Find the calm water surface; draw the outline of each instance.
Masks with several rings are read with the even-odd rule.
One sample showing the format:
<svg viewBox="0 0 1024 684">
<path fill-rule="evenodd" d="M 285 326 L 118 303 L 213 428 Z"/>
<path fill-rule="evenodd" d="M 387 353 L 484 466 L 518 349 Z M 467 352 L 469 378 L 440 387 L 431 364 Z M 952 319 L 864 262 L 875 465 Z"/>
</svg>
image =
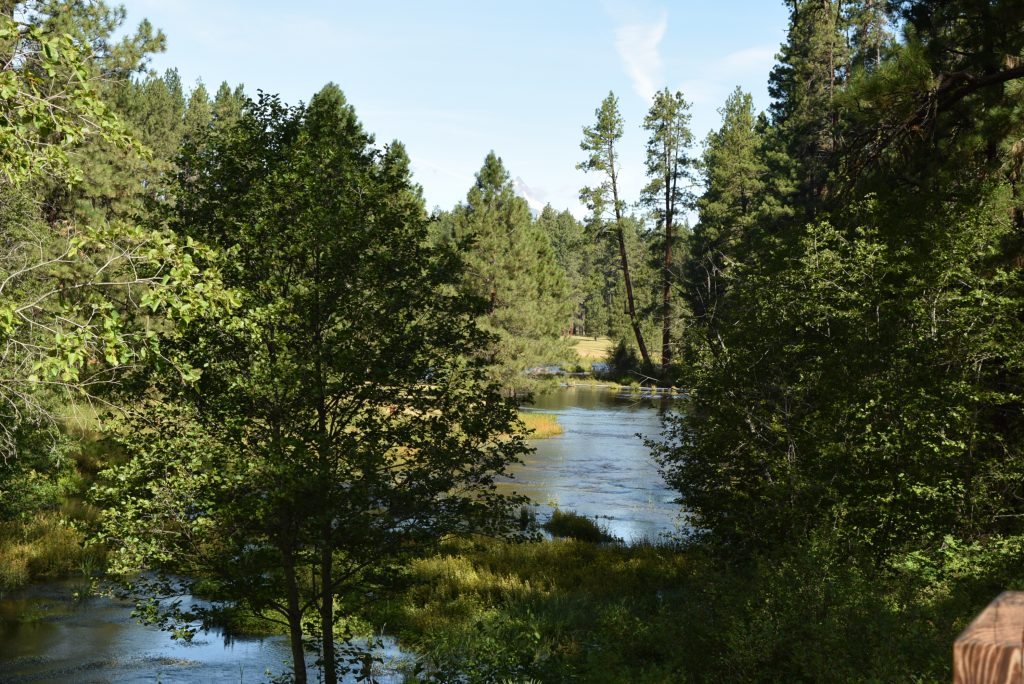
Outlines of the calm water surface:
<svg viewBox="0 0 1024 684">
<path fill-rule="evenodd" d="M 565 431 L 561 436 L 530 442 L 537 452 L 525 457 L 525 463 L 513 469 L 515 481 L 505 487 L 527 495 L 539 506 L 542 519 L 555 507 L 597 518 L 613 535 L 629 541 L 645 537 L 654 539 L 681 531 L 685 526 L 674 491 L 668 488 L 641 437 L 658 437 L 662 426 L 661 413 L 672 407 L 659 398 L 647 398 L 584 386 L 539 395 L 533 404 L 522 410 L 554 413 Z"/>
<path fill-rule="evenodd" d="M 288 641 L 283 637 L 255 638 L 229 638 L 219 630 L 197 634 L 191 644 L 172 641 L 166 632 L 138 624 L 131 616 L 131 606 L 127 602 L 96 596 L 78 599 L 88 586 L 82 579 L 38 585 L 0 599 L 0 682 L 9 683 L 139 684 L 160 682 L 167 684 L 206 682 L 263 682 L 290 669 L 291 656 Z M 401 652 L 389 641 L 383 649 L 385 658 L 401 658 Z M 384 672 L 376 681 L 396 684 L 402 680 L 397 674 Z"/>
</svg>

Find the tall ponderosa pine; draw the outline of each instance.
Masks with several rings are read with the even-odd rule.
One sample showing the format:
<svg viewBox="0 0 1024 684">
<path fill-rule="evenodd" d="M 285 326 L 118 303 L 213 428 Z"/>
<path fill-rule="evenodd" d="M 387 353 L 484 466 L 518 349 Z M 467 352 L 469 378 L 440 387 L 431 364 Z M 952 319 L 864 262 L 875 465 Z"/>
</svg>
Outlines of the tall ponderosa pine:
<svg viewBox="0 0 1024 684">
<path fill-rule="evenodd" d="M 778 55 L 779 61 L 770 74 L 769 91 L 773 99 L 771 107 L 772 121 L 776 129 L 776 138 L 792 167 L 789 172 L 795 175 L 797 195 L 792 200 L 807 217 L 813 217 L 817 206 L 828 195 L 828 181 L 835 155 L 841 142 L 842 126 L 835 99 L 846 78 L 850 59 L 842 0 L 792 0 L 788 38 Z"/>
<path fill-rule="evenodd" d="M 590 156 L 576 167 L 589 172 L 596 172 L 602 176 L 600 185 L 582 188 L 579 198 L 590 210 L 595 232 L 600 235 L 605 234 L 609 224 L 618 247 L 622 279 L 624 285 L 626 309 L 634 336 L 644 364 L 649 368 L 653 365 L 645 342 L 638 310 L 636 305 L 627 249 L 624 224 L 626 202 L 620 197 L 619 184 L 620 163 L 618 157 L 617 146 L 623 135 L 623 122 L 618 110 L 618 100 L 611 91 L 595 112 L 596 120 L 595 125 L 584 127 L 580 147 Z"/>
<path fill-rule="evenodd" d="M 763 157 L 763 141 L 751 96 L 737 88 L 728 98 L 720 112 L 723 118 L 721 128 L 709 134 L 706 140 L 701 166 L 705 181 L 705 191 L 698 201 L 699 219 L 692 236 L 686 269 L 688 274 L 687 292 L 694 316 L 714 349 L 721 345 L 715 332 L 717 312 L 724 296 L 731 267 L 753 256 L 752 250 L 757 240 L 750 232 L 757 229 L 758 219 L 763 216 L 768 169 Z"/>
<path fill-rule="evenodd" d="M 671 294 L 677 280 L 672 250 L 680 240 L 675 231 L 677 215 L 693 206 L 692 188 L 694 161 L 688 153 L 693 137 L 689 127 L 690 122 L 689 105 L 680 91 L 672 95 L 667 88 L 656 93 L 652 105 L 643 125 L 650 135 L 647 143 L 646 168 L 649 181 L 642 191 L 641 203 L 650 208 L 655 218 L 663 245 L 661 264 L 661 307 L 662 333 L 661 356 L 663 374 L 667 373 L 672 356 L 671 332 L 672 326 L 672 313 Z"/>
</svg>

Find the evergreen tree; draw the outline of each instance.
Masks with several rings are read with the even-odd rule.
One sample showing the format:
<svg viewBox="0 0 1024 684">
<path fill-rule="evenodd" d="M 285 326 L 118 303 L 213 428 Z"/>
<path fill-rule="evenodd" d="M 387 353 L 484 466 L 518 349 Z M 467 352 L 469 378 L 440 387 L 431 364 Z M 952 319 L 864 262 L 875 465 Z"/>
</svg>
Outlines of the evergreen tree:
<svg viewBox="0 0 1024 684">
<path fill-rule="evenodd" d="M 693 313 L 703 334 L 717 346 L 717 312 L 723 301 L 731 267 L 753 257 L 756 249 L 758 221 L 765 218 L 768 167 L 763 157 L 764 141 L 759 130 L 752 97 L 737 88 L 727 99 L 720 113 L 723 119 L 721 128 L 707 135 L 701 166 L 705 181 L 705 191 L 698 201 L 699 219 L 692 236 L 689 258 L 686 267 L 688 275 L 687 291 Z"/>
<path fill-rule="evenodd" d="M 566 284 L 566 291 L 571 303 L 570 319 L 565 322 L 564 330 L 567 334 L 584 336 L 587 324 L 586 301 L 587 296 L 586 279 L 584 268 L 585 252 L 588 246 L 585 240 L 583 225 L 567 210 L 556 212 L 549 203 L 544 208 L 536 221 L 538 227 L 549 239 L 555 261 L 564 273 Z"/>
<path fill-rule="evenodd" d="M 450 224 L 442 230 L 450 244 L 459 246 L 465 266 L 462 289 L 486 301 L 486 311 L 480 325 L 496 336 L 490 359 L 494 376 L 510 390 L 526 387 L 523 371 L 538 365 L 562 361 L 573 355 L 562 336 L 571 314 L 571 305 L 564 271 L 558 264 L 548 235 L 541 225 L 532 220 L 526 201 L 516 195 L 512 181 L 500 158 L 492 152 L 486 157 L 475 184 L 468 193 L 466 203 L 456 208 L 446 220 Z"/>
<path fill-rule="evenodd" d="M 777 141 L 788 158 L 782 164 L 793 165 L 790 172 L 781 167 L 778 172 L 795 174 L 797 195 L 793 200 L 806 217 L 813 217 L 819 205 L 827 196 L 830 171 L 842 137 L 841 122 L 835 99 L 847 76 L 850 60 L 846 38 L 846 20 L 843 10 L 843 0 L 792 0 L 788 37 L 778 56 L 779 62 L 771 72 L 769 90 L 773 100 L 771 107 L 772 121 L 777 130 Z"/>
<path fill-rule="evenodd" d="M 689 128 L 690 119 L 689 106 L 680 91 L 671 95 L 667 88 L 656 93 L 650 110 L 644 121 L 644 128 L 650 135 L 647 145 L 646 166 L 649 181 L 641 193 L 641 204 L 650 208 L 655 218 L 662 242 L 661 276 L 662 280 L 661 305 L 662 335 L 661 356 L 663 375 L 667 374 L 672 355 L 671 335 L 672 321 L 671 293 L 677 279 L 673 259 L 673 249 L 678 241 L 678 235 L 674 233 L 677 215 L 693 205 L 692 184 L 694 162 L 688 155 L 688 149 L 692 143 L 692 134 Z"/>
<path fill-rule="evenodd" d="M 584 127 L 581 148 L 590 156 L 576 168 L 601 174 L 602 178 L 599 186 L 582 188 L 580 195 L 581 200 L 591 212 L 592 230 L 602 237 L 608 232 L 613 235 L 618 247 L 626 308 L 633 334 L 645 366 L 652 367 L 650 356 L 644 340 L 640 317 L 635 300 L 625 233 L 625 203 L 619 192 L 619 180 L 620 164 L 618 158 L 617 145 L 623 134 L 623 123 L 618 110 L 618 100 L 611 91 L 595 112 L 596 120 L 594 126 Z"/>
</svg>

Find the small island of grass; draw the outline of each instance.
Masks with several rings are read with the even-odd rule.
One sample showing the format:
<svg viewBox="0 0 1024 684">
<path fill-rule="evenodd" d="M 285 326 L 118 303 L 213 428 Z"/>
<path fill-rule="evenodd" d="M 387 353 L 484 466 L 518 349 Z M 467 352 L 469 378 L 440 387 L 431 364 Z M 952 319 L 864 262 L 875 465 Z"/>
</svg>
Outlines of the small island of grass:
<svg viewBox="0 0 1024 684">
<path fill-rule="evenodd" d="M 563 427 L 558 423 L 556 415 L 545 413 L 536 413 L 532 412 L 528 413 L 520 412 L 519 417 L 526 428 L 530 439 L 539 439 L 552 437 L 560 435 L 564 432 Z"/>
</svg>

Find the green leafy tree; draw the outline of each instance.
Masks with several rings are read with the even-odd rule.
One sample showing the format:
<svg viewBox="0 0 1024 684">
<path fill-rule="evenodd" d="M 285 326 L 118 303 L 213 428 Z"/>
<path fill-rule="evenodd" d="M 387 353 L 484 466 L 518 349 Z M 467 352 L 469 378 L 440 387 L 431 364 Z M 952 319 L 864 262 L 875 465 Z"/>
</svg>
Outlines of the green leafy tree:
<svg viewBox="0 0 1024 684">
<path fill-rule="evenodd" d="M 221 296 L 213 267 L 200 279 L 192 258 L 205 251 L 201 245 L 180 243 L 167 233 L 118 221 L 81 224 L 68 215 L 49 216 L 38 200 L 56 183 L 65 186 L 81 175 L 73 150 L 84 140 L 95 139 L 122 149 L 135 150 L 138 146 L 104 97 L 104 85 L 90 45 L 66 26 L 73 13 L 60 14 L 58 5 L 40 4 L 22 21 L 24 7 L 19 2 L 0 15 L 0 54 L 7 55 L 0 70 L 0 226 L 0 337 L 4 345 L 0 361 L 0 450 L 5 458 L 15 457 L 28 427 L 55 429 L 52 411 L 58 395 L 62 402 L 91 399 L 95 389 L 116 379 L 118 371 L 147 360 L 156 349 L 151 315 L 174 310 L 185 319 L 195 315 Z M 89 18 L 102 17 L 102 5 L 90 5 Z"/>
<path fill-rule="evenodd" d="M 726 553 L 753 556 L 812 548 L 879 573 L 939 567 L 945 573 L 969 554 L 997 554 L 1021 540 L 1020 482 L 1024 482 L 1024 461 L 1019 450 L 1020 278 L 1016 221 L 1020 211 L 1018 142 L 1024 129 L 1019 97 L 1024 70 L 1013 66 L 1023 47 L 1024 14 L 1017 3 L 921 3 L 902 4 L 906 40 L 873 68 L 830 83 L 826 67 L 817 82 L 835 87 L 814 97 L 837 117 L 827 137 L 797 124 L 805 114 L 798 97 L 778 103 L 786 114 L 769 134 L 789 150 L 812 191 L 787 197 L 793 212 L 763 211 L 753 224 L 737 209 L 735 184 L 711 176 L 701 221 L 721 216 L 737 224 L 738 253 L 752 256 L 732 265 L 725 305 L 717 306 L 714 349 L 692 370 L 693 404 L 676 420 L 660 453 L 668 475 L 682 493 L 696 525 Z M 793 17 L 792 41 L 833 35 L 834 19 L 813 12 Z M 809 64 L 827 65 L 817 47 Z"/>
<path fill-rule="evenodd" d="M 519 498 L 496 495 L 493 481 L 525 448 L 512 403 L 502 399 L 477 357 L 488 341 L 474 324 L 485 302 L 457 293 L 458 263 L 451 253 L 427 246 L 427 220 L 419 190 L 410 182 L 407 156 L 399 142 L 377 149 L 337 86 L 327 85 L 304 107 L 287 107 L 268 95 L 246 106 L 236 122 L 214 132 L 202 155 L 183 160 L 173 224 L 181 231 L 234 255 L 236 267 L 224 276 L 242 295 L 237 315 L 209 321 L 175 348 L 203 373 L 191 388 L 171 377 L 155 375 L 153 398 L 118 433 L 134 458 L 108 473 L 109 485 L 98 493 L 106 505 L 104 533 L 115 549 L 115 568 L 128 572 L 141 567 L 174 575 L 139 589 L 154 597 L 202 580 L 221 597 L 288 626 L 295 680 L 306 682 L 305 649 L 309 635 L 318 641 L 325 682 L 334 682 L 346 659 L 334 641 L 338 610 L 365 596 L 389 565 L 456 531 L 506 532 Z"/>
</svg>

